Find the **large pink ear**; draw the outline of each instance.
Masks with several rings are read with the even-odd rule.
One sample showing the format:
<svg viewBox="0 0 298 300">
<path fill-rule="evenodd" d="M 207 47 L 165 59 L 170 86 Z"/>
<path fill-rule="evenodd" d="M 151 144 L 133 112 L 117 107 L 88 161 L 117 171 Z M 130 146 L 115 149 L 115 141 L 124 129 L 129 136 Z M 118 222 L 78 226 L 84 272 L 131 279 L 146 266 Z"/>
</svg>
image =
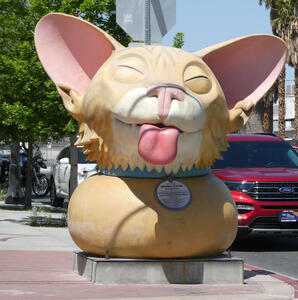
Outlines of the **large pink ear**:
<svg viewBox="0 0 298 300">
<path fill-rule="evenodd" d="M 252 35 L 221 43 L 207 48 L 195 53 L 203 59 L 213 72 L 222 88 L 229 108 L 233 108 L 238 101 L 243 100 L 249 106 L 254 106 L 259 99 L 267 92 L 277 78 L 284 65 L 287 53 L 286 47 L 283 41 L 276 37 L 268 35 Z"/>
<path fill-rule="evenodd" d="M 99 68 L 107 59 L 116 48 L 124 47 L 106 33 L 95 26 L 78 18 L 68 15 L 57 13 L 47 15 L 40 20 L 35 29 L 35 43 L 38 54 L 44 68 L 50 77 L 58 87 L 74 90 L 81 96 L 83 96 L 91 80 Z"/>
</svg>

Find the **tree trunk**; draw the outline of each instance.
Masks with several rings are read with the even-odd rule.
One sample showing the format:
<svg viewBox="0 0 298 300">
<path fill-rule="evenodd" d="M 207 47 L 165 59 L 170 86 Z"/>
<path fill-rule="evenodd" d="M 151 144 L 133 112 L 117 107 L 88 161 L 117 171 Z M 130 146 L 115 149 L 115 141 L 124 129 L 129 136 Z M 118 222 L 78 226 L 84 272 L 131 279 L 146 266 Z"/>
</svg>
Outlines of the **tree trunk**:
<svg viewBox="0 0 298 300">
<path fill-rule="evenodd" d="M 295 69 L 295 138 L 298 138 L 298 69 L 296 66 Z"/>
<path fill-rule="evenodd" d="M 27 164 L 25 176 L 26 176 L 25 197 L 25 208 L 27 209 L 31 209 L 32 205 L 32 172 L 33 154 L 33 146 L 32 142 L 29 142 L 28 144 L 27 155 Z"/>
<path fill-rule="evenodd" d="M 283 138 L 285 137 L 285 66 L 280 74 L 279 87 L 279 98 L 278 96 L 279 102 L 279 119 L 278 124 L 279 132 L 279 136 Z"/>
<path fill-rule="evenodd" d="M 78 155 L 76 146 L 73 144 L 76 142 L 77 136 L 76 134 L 72 134 L 70 137 L 70 160 L 71 170 L 70 175 L 69 194 L 69 198 L 70 200 L 71 196 L 78 184 L 77 177 L 78 179 L 78 172 L 77 167 L 78 159 Z"/>
<path fill-rule="evenodd" d="M 19 161 L 20 163 L 19 147 L 20 149 L 19 144 L 13 144 L 11 147 L 11 155 L 9 169 L 9 185 L 7 193 L 5 196 L 5 203 L 8 204 L 23 204 L 24 202 L 24 194 L 21 188 L 21 171 Z"/>
<path fill-rule="evenodd" d="M 263 125 L 263 129 L 264 133 L 272 133 L 273 129 L 273 101 L 264 101 L 264 108 Z"/>
<path fill-rule="evenodd" d="M 263 129 L 264 133 L 269 133 L 270 131 L 269 132 L 270 120 L 270 103 L 269 103 L 266 101 L 264 101 L 264 110 L 263 125 Z"/>
<path fill-rule="evenodd" d="M 242 128 L 241 128 L 239 132 L 244 134 L 261 133 L 263 132 L 263 124 L 264 106 L 263 101 L 259 101 L 253 111 L 249 120 L 246 125 Z"/>
<path fill-rule="evenodd" d="M 273 131 L 273 103 L 277 101 L 278 97 L 278 85 L 279 81 L 277 79 L 270 89 L 262 99 L 264 106 L 263 125 L 263 129 L 264 133 L 272 133 Z"/>
</svg>

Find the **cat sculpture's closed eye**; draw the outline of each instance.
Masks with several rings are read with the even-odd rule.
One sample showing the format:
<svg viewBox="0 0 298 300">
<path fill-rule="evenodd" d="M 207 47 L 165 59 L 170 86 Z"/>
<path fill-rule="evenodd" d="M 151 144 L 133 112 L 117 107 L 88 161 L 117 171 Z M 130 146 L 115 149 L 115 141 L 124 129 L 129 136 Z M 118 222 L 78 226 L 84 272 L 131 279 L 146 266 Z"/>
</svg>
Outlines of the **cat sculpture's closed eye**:
<svg viewBox="0 0 298 300">
<path fill-rule="evenodd" d="M 105 32 L 80 19 L 62 14 L 49 14 L 38 23 L 35 33 L 36 47 L 43 66 L 56 85 L 66 108 L 79 123 L 79 137 L 76 145 L 81 145 L 90 160 L 96 160 L 103 174 L 89 178 L 76 189 L 69 204 L 69 231 L 76 244 L 86 252 L 103 255 L 108 251 L 111 256 L 130 257 L 182 257 L 215 255 L 225 250 L 234 240 L 237 229 L 237 211 L 230 193 L 223 183 L 208 172 L 208 168 L 228 146 L 225 135 L 244 126 L 257 102 L 274 82 L 283 66 L 286 55 L 284 43 L 276 37 L 265 35 L 255 35 L 238 38 L 192 53 L 179 49 L 163 46 L 140 46 L 125 48 Z M 171 203 L 171 197 L 182 203 Z M 170 185 L 174 196 L 167 191 Z"/>
</svg>

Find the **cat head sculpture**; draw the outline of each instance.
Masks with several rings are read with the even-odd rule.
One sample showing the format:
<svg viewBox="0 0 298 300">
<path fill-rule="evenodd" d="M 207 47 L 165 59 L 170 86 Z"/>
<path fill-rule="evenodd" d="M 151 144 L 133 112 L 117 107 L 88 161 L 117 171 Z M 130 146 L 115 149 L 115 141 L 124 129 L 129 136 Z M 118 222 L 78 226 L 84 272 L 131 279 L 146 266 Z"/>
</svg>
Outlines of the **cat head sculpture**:
<svg viewBox="0 0 298 300">
<path fill-rule="evenodd" d="M 237 130 L 246 124 L 256 103 L 272 85 L 283 68 L 286 56 L 286 48 L 282 40 L 270 35 L 254 35 L 242 37 L 218 44 L 194 53 L 171 47 L 145 45 L 126 48 L 105 32 L 90 23 L 69 15 L 54 13 L 43 17 L 37 25 L 35 33 L 35 42 L 39 57 L 46 71 L 55 84 L 64 102 L 65 107 L 79 123 L 79 138 L 76 145 L 83 145 L 83 150 L 90 160 L 96 160 L 100 168 L 118 168 L 135 170 L 135 168 L 160 171 L 164 169 L 166 173 L 175 173 L 181 168 L 182 170 L 201 167 L 209 167 L 216 159 L 221 159 L 220 152 L 227 148 L 226 134 Z"/>
</svg>

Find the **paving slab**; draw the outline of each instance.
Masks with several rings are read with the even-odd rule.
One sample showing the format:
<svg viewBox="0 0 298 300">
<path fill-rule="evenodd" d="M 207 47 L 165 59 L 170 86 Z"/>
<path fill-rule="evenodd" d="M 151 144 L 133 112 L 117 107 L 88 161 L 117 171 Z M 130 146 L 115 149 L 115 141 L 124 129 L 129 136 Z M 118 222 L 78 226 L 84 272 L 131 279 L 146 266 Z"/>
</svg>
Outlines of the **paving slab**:
<svg viewBox="0 0 298 300">
<path fill-rule="evenodd" d="M 159 284 L 116 284 L 112 285 L 104 284 L 92 284 L 76 274 L 72 272 L 73 253 L 66 251 L 25 251 L 12 250 L 8 251 L 0 251 L 0 299 L 76 299 L 139 299 L 143 298 L 148 299 L 207 299 L 212 296 L 210 299 L 240 299 L 267 299 L 292 299 L 293 291 L 290 286 L 274 278 L 271 282 L 266 281 L 266 285 L 260 283 L 257 279 L 257 273 L 244 280 L 246 284 L 225 284 L 219 285 L 197 284 L 182 285 L 178 284 L 167 285 Z M 278 295 L 275 291 L 280 291 Z M 270 289 L 270 284 L 273 289 Z"/>
<path fill-rule="evenodd" d="M 92 284 L 72 271 L 73 259 L 73 251 L 80 251 L 69 235 L 67 228 L 57 228 L 31 227 L 24 224 L 32 212 L 19 210 L 8 210 L 6 206 L 0 203 L 0 300 L 20 299 L 25 300 L 30 299 L 56 299 L 60 300 L 69 299 L 127 299 L 166 300 L 187 299 L 238 300 L 271 300 L 294 299 L 297 295 L 297 281 L 288 277 L 245 265 L 244 276 L 244 284 L 155 284 Z"/>
</svg>

